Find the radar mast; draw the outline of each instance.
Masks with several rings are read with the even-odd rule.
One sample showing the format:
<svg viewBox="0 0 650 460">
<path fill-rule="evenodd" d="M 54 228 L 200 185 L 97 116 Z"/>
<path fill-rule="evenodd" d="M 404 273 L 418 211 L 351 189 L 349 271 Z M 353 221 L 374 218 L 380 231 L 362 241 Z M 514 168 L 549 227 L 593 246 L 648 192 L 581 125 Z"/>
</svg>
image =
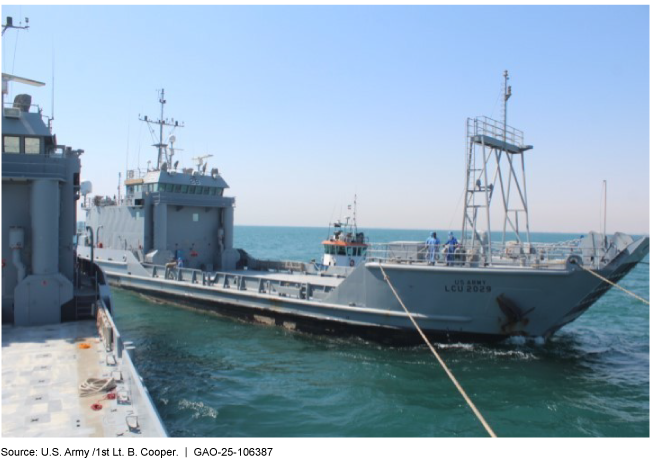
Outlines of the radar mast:
<svg viewBox="0 0 650 460">
<path fill-rule="evenodd" d="M 158 149 L 158 154 L 156 170 L 160 170 L 164 162 L 171 163 L 171 158 L 168 154 L 167 150 L 168 144 L 164 142 L 164 126 L 172 127 L 172 132 L 175 128 L 184 127 L 183 123 L 173 119 L 169 120 L 164 118 L 164 105 L 166 104 L 165 95 L 165 91 L 163 88 L 160 92 L 159 102 L 160 104 L 160 119 L 154 120 L 149 119 L 146 115 L 143 117 L 139 117 L 140 121 L 146 122 L 153 136 L 154 131 L 152 125 L 159 125 L 159 139 L 158 143 L 152 145 Z"/>
</svg>

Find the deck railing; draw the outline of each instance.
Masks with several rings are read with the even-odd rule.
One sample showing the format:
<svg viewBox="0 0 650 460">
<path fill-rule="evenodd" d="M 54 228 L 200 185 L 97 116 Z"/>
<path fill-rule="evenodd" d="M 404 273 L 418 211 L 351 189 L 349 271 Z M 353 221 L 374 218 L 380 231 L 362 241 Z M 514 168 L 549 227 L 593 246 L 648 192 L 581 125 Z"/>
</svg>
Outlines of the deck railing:
<svg viewBox="0 0 650 460">
<path fill-rule="evenodd" d="M 588 247 L 580 244 L 581 240 L 577 239 L 558 243 L 533 243 L 509 242 L 505 244 L 493 243 L 489 249 L 486 245 L 476 245 L 472 247 L 467 247 L 460 244 L 453 249 L 446 245 L 440 245 L 438 254 L 434 254 L 434 247 L 422 242 L 396 242 L 371 244 L 367 252 L 366 261 L 373 262 L 419 264 L 427 265 L 432 263 L 452 266 L 491 267 L 495 268 L 511 266 L 542 268 L 562 268 L 572 256 L 572 261 L 599 269 L 606 251 L 604 247 Z"/>
</svg>

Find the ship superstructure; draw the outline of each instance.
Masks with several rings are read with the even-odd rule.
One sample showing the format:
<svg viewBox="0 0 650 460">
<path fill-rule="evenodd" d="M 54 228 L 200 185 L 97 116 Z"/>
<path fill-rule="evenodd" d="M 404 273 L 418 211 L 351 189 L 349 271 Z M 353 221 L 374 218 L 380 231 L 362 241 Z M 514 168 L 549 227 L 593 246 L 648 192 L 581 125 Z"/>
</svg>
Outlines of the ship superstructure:
<svg viewBox="0 0 650 460">
<path fill-rule="evenodd" d="M 156 121 L 142 116 L 142 121 L 159 127 L 159 140 L 154 146 L 158 151 L 157 165 L 145 171 L 137 169 L 128 170 L 124 183 L 126 194 L 118 200 L 113 200 L 109 197 L 95 197 L 92 202 L 84 202 L 83 207 L 88 210 L 86 224 L 97 231 L 96 245 L 100 248 L 132 254 L 143 263 L 161 265 L 172 263 L 185 267 L 209 271 L 234 269 L 239 258 L 238 252 L 233 249 L 233 232 L 234 198 L 224 196 L 224 190 L 229 187 L 216 168 L 207 170 L 206 156 L 196 158 L 198 167 L 178 169 L 178 161 L 173 162 L 175 136 L 171 134 L 165 136 L 164 126 L 175 128 L 183 126 L 179 122 L 166 120 L 164 114 L 165 97 L 163 89 L 159 100 L 161 107 L 161 118 Z M 119 261 L 123 258 L 117 254 L 114 260 Z"/>
</svg>

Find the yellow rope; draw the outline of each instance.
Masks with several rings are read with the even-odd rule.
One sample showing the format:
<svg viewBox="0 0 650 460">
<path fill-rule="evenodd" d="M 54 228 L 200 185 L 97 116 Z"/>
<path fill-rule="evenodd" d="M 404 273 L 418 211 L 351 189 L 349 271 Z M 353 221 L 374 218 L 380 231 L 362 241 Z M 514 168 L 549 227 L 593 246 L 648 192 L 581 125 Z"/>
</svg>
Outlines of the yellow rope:
<svg viewBox="0 0 650 460">
<path fill-rule="evenodd" d="M 650 303 L 645 299 L 624 288 L 602 276 L 588 268 L 582 265 L 581 268 L 595 276 L 603 281 L 604 281 L 626 293 L 631 296 L 639 300 L 647 305 L 650 305 Z"/>
<path fill-rule="evenodd" d="M 392 284 L 389 278 L 380 264 L 379 267 L 386 281 L 400 304 L 423 339 L 442 367 L 470 407 L 485 429 L 491 437 L 496 438 L 497 436 L 486 421 L 454 376 L 418 325 L 413 317 L 402 301 Z"/>
</svg>

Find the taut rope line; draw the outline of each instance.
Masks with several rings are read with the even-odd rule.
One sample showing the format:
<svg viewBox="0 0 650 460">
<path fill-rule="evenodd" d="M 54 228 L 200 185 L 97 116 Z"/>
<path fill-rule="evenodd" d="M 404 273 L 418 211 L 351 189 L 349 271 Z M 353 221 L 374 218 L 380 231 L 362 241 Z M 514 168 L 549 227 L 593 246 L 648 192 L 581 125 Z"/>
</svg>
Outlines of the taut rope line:
<svg viewBox="0 0 650 460">
<path fill-rule="evenodd" d="M 581 268 L 598 278 L 617 288 L 631 296 L 639 300 L 647 305 L 650 305 L 649 301 L 643 298 L 624 288 L 602 276 L 588 268 L 582 265 Z"/>
<path fill-rule="evenodd" d="M 452 373 L 448 368 L 440 356 L 432 345 L 402 301 L 392 284 L 389 278 L 380 264 L 379 267 L 387 283 L 400 304 L 419 333 L 450 379 L 454 384 L 474 413 L 490 436 L 496 439 L 496 435 L 477 408 L 463 389 Z"/>
</svg>

